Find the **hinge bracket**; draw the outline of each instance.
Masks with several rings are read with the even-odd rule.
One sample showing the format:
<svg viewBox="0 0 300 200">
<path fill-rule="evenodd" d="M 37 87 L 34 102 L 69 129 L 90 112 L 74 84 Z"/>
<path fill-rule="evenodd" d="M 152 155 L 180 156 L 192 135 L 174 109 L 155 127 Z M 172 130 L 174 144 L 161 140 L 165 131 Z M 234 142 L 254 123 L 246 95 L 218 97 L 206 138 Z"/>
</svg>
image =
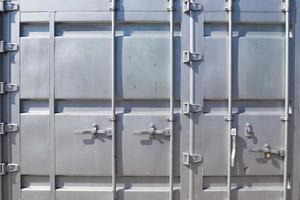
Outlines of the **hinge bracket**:
<svg viewBox="0 0 300 200">
<path fill-rule="evenodd" d="M 4 83 L 5 82 L 0 82 L 0 94 L 4 94 L 10 92 L 14 92 L 18 90 L 18 85 L 14 84 Z"/>
<path fill-rule="evenodd" d="M 195 2 L 193 2 L 190 0 L 185 0 L 183 3 L 183 12 L 185 13 L 193 11 L 199 11 L 203 9 L 203 5 Z"/>
<path fill-rule="evenodd" d="M 3 41 L 0 41 L 0 53 L 10 52 L 13 51 L 17 51 L 18 49 L 18 45 L 14 43 L 7 43 Z"/>
<path fill-rule="evenodd" d="M 188 102 L 184 102 L 183 105 L 183 114 L 188 115 L 192 114 L 190 113 L 195 113 L 202 112 L 202 105 L 198 104 L 192 104 Z"/>
<path fill-rule="evenodd" d="M 2 0 L 1 2 L 0 0 L 0 12 L 13 11 L 17 10 L 19 9 L 19 5 L 14 3 Z"/>
<path fill-rule="evenodd" d="M 183 153 L 183 163 L 185 166 L 189 166 L 193 164 L 197 164 L 202 162 L 202 160 L 203 160 L 201 155 L 195 154 Z"/>
<path fill-rule="evenodd" d="M 287 7 L 287 5 L 286 1 L 288 0 L 282 0 L 281 7 L 281 11 L 284 12 L 289 12 L 289 9 L 291 8 Z"/>
<path fill-rule="evenodd" d="M 175 8 L 174 3 L 169 2 L 171 1 L 175 1 L 173 0 L 169 0 L 167 4 L 167 11 L 170 11 L 171 12 L 175 10 Z"/>
<path fill-rule="evenodd" d="M 14 124 L 10 124 L 0 123 L 0 135 L 5 135 L 3 134 L 17 132 L 18 130 L 18 125 Z"/>
<path fill-rule="evenodd" d="M 228 0 L 225 0 L 225 11 L 228 11 L 226 12 L 231 11 L 233 10 L 232 4 L 230 7 L 229 2 Z"/>
<path fill-rule="evenodd" d="M 2 176 L 7 174 L 12 173 L 19 171 L 19 165 L 17 164 L 12 163 L 8 164 L 4 163 L 1 163 L 0 166 L 0 175 L 2 175 Z"/>
<path fill-rule="evenodd" d="M 186 65 L 187 64 L 192 62 L 201 61 L 203 60 L 203 56 L 202 54 L 188 51 L 184 51 L 183 54 L 183 61 Z"/>
</svg>

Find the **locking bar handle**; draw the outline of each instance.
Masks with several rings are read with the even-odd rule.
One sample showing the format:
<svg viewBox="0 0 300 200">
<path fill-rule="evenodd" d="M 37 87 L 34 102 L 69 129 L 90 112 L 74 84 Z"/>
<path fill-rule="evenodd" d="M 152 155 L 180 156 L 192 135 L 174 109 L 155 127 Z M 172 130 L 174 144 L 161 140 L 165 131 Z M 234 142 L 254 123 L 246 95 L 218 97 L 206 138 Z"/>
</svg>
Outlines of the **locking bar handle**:
<svg viewBox="0 0 300 200">
<path fill-rule="evenodd" d="M 253 148 L 249 149 L 250 152 L 259 153 L 263 153 L 265 157 L 265 158 L 270 159 L 272 158 L 272 155 L 277 155 L 281 157 L 285 157 L 285 150 L 283 149 L 271 149 L 270 145 L 266 144 L 265 144 L 263 148 Z"/>
<path fill-rule="evenodd" d="M 108 137 L 112 137 L 112 131 L 111 129 L 101 130 L 100 130 L 98 125 L 95 123 L 94 123 L 91 129 L 80 130 L 76 130 L 72 132 L 76 135 L 85 135 L 90 134 L 95 138 L 99 135 L 107 136 Z"/>
<path fill-rule="evenodd" d="M 149 130 L 136 131 L 132 133 L 135 135 L 150 135 L 150 138 L 153 138 L 157 136 L 158 135 L 160 135 L 164 136 L 169 137 L 171 136 L 170 129 L 158 130 L 154 124 L 150 124 L 149 126 Z"/>
<path fill-rule="evenodd" d="M 234 128 L 232 129 L 231 130 L 231 134 L 232 144 L 231 159 L 231 167 L 235 167 L 236 160 L 237 148 L 237 130 L 238 129 Z"/>
</svg>

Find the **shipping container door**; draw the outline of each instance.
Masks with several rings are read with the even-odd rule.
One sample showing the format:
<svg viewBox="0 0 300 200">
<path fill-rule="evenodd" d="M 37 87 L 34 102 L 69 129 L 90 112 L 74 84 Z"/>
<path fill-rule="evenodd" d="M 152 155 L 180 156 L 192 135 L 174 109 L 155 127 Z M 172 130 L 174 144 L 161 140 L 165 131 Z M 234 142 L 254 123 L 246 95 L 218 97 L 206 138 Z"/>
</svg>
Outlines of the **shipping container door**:
<svg viewBox="0 0 300 200">
<path fill-rule="evenodd" d="M 293 111 L 293 86 L 294 70 L 293 43 L 295 35 L 294 20 L 296 2 L 290 1 L 290 11 L 285 7 L 287 2 L 279 0 L 261 1 L 236 0 L 234 1 L 226 0 L 186 2 L 182 25 L 183 42 L 182 46 L 184 53 L 182 69 L 182 77 L 189 77 L 182 80 L 182 105 L 182 132 L 183 164 L 181 176 L 182 190 L 181 199 L 222 200 L 226 199 L 239 200 L 282 200 L 299 198 L 297 176 L 290 176 L 297 173 L 298 166 L 292 171 L 293 147 L 292 143 L 295 130 L 292 114 L 298 111 Z M 288 133 L 290 141 L 286 143 Z"/>
<path fill-rule="evenodd" d="M 12 200 L 106 200 L 110 199 L 131 200 L 135 199 L 152 200 L 179 199 L 180 183 L 180 103 L 180 60 L 181 56 L 180 43 L 180 1 L 169 2 L 165 0 L 146 1 L 121 0 L 115 1 L 105 0 L 47 1 L 20 0 L 5 3 L 5 9 L 11 9 L 3 14 L 4 36 L 5 42 L 14 44 L 5 44 L 6 52 L 3 56 L 2 81 L 16 85 L 6 85 L 5 90 L 13 90 L 3 96 L 4 102 L 3 120 L 8 123 L 5 128 L 16 129 L 4 136 L 5 155 L 2 162 L 6 163 L 5 168 L 7 173 L 4 177 L 5 182 L 3 199 Z"/>
</svg>

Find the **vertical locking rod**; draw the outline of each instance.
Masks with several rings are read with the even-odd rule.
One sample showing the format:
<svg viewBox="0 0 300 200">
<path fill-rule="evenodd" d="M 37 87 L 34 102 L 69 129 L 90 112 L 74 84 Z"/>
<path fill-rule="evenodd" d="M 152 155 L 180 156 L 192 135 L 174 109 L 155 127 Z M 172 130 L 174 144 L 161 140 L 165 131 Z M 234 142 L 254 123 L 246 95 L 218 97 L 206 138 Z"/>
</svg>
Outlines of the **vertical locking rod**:
<svg viewBox="0 0 300 200">
<path fill-rule="evenodd" d="M 116 151 L 116 101 L 116 54 L 116 46 L 115 42 L 116 32 L 115 27 L 116 29 L 116 0 L 111 0 L 111 18 L 112 23 L 111 26 L 112 50 L 112 61 L 111 59 L 112 68 L 111 72 L 112 77 L 112 81 L 111 83 L 112 87 L 111 96 L 112 94 L 111 100 L 112 108 L 111 112 L 112 134 L 112 200 L 116 200 L 117 199 L 116 190 L 116 156 L 117 158 Z"/>
<path fill-rule="evenodd" d="M 195 72 L 194 67 L 195 69 L 195 63 L 191 61 L 190 66 L 190 102 L 191 104 L 195 104 Z M 192 155 L 194 154 L 194 147 L 195 129 L 194 122 L 193 117 L 194 119 L 194 113 L 191 113 L 190 116 L 189 127 L 190 125 L 189 142 L 189 154 Z M 190 21 L 190 51 L 191 53 L 195 53 L 195 29 L 194 12 L 190 11 L 190 17 L 189 15 Z M 194 178 L 193 165 L 190 165 L 189 176 L 189 200 L 193 200 L 194 198 Z"/>
<path fill-rule="evenodd" d="M 290 22 L 289 18 L 290 8 L 290 0 L 285 0 L 285 30 L 285 38 L 286 42 L 285 49 L 285 114 L 284 119 L 285 117 L 284 124 L 284 140 L 285 150 L 284 165 L 283 186 L 283 200 L 287 200 L 288 179 L 288 164 L 289 154 L 288 150 L 289 130 L 289 70 L 290 72 L 289 65 L 289 46 Z"/>
<path fill-rule="evenodd" d="M 173 183 L 174 171 L 174 165 L 173 167 L 174 159 L 174 109 L 174 0 L 169 0 L 169 4 L 170 20 L 170 114 L 169 118 L 170 126 L 170 157 L 169 164 L 170 162 L 169 169 L 169 200 L 173 200 L 173 194 L 174 187 Z"/>
<path fill-rule="evenodd" d="M 228 0 L 227 13 L 228 11 L 228 112 L 227 116 L 228 130 L 227 132 L 228 136 L 227 145 L 228 149 L 227 162 L 227 200 L 231 200 L 231 160 L 232 148 L 231 150 L 232 144 L 232 138 L 231 134 L 232 126 L 232 79 L 233 70 L 232 61 L 232 26 L 233 22 L 232 11 L 232 0 Z"/>
</svg>

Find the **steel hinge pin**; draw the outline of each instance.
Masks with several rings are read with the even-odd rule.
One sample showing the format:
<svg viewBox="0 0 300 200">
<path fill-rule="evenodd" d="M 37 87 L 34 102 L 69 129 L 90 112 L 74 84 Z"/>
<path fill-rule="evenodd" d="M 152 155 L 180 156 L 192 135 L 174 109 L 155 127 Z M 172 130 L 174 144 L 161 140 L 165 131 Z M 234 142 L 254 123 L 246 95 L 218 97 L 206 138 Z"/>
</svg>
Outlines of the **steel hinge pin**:
<svg viewBox="0 0 300 200">
<path fill-rule="evenodd" d="M 6 164 L 8 163 L 1 163 L 0 166 L 0 175 L 3 175 L 1 176 L 11 173 L 18 172 L 19 170 L 19 165 L 14 163 Z"/>
<path fill-rule="evenodd" d="M 183 62 L 186 64 L 188 64 L 192 62 L 202 61 L 203 60 L 203 56 L 202 54 L 189 51 L 184 51 L 183 54 Z"/>
<path fill-rule="evenodd" d="M 193 164 L 198 164 L 202 162 L 203 160 L 202 156 L 198 154 L 195 154 L 183 153 L 183 163 L 185 166 L 189 166 Z"/>
<path fill-rule="evenodd" d="M 186 13 L 194 11 L 199 11 L 203 10 L 203 5 L 192 1 L 190 0 L 185 0 L 183 3 L 183 12 Z"/>
<path fill-rule="evenodd" d="M 2 0 L 1 2 L 0 0 L 0 12 L 14 11 L 19 9 L 19 5 L 18 4 L 7 1 Z"/>
<path fill-rule="evenodd" d="M 18 130 L 18 125 L 14 124 L 12 124 L 0 123 L 0 135 L 3 135 L 9 133 L 17 132 Z"/>
</svg>

